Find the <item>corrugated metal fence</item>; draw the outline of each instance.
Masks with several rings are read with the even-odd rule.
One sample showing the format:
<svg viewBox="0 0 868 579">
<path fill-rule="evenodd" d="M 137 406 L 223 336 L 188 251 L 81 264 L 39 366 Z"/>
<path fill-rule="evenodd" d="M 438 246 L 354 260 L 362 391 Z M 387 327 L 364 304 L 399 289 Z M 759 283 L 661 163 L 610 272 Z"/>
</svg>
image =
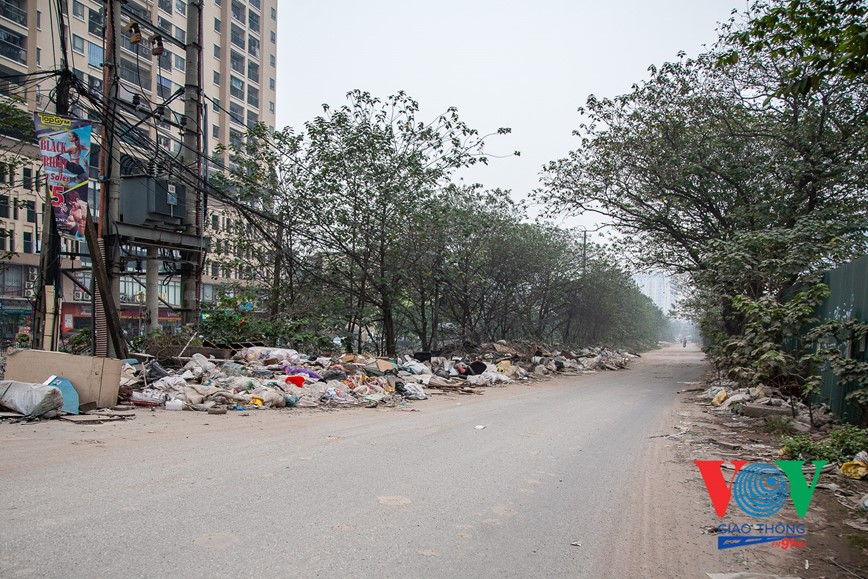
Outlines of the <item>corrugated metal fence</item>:
<svg viewBox="0 0 868 579">
<path fill-rule="evenodd" d="M 820 323 L 833 320 L 846 320 L 853 317 L 868 324 L 868 256 L 864 256 L 856 260 L 826 273 L 823 282 L 830 287 L 831 296 L 817 309 Z M 839 384 L 832 372 L 824 369 L 821 401 L 829 404 L 833 413 L 849 422 L 858 423 L 864 418 L 859 407 L 844 400 L 847 394 L 859 387 L 856 383 Z M 864 341 L 848 345 L 851 357 L 863 360 L 868 359 L 868 350 Z"/>
</svg>

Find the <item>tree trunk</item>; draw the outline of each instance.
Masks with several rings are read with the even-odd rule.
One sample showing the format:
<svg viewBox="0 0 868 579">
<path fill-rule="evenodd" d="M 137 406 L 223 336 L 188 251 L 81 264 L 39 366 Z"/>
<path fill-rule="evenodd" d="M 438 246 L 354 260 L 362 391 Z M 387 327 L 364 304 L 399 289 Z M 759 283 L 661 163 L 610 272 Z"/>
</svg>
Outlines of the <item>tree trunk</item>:
<svg viewBox="0 0 868 579">
<path fill-rule="evenodd" d="M 284 226 L 282 222 L 278 226 L 277 240 L 278 240 L 276 251 L 273 273 L 271 302 L 270 313 L 272 319 L 276 319 L 279 315 L 281 311 L 281 287 L 283 256 L 283 238 Z"/>
<path fill-rule="evenodd" d="M 381 310 L 383 319 L 383 337 L 386 355 L 394 357 L 396 354 L 396 335 L 393 314 L 392 296 L 387 292 L 382 292 L 382 306 Z"/>
<path fill-rule="evenodd" d="M 439 333 L 439 314 L 440 298 L 439 283 L 435 283 L 434 292 L 432 312 L 432 328 L 430 344 L 430 351 L 435 351 L 438 349 Z"/>
</svg>

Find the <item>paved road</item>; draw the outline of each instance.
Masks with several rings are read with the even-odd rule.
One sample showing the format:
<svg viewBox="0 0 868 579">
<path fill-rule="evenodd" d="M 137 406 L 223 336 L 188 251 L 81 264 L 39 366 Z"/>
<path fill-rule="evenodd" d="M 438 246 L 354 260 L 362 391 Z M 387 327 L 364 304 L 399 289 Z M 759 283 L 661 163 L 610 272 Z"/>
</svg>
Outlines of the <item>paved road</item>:
<svg viewBox="0 0 868 579">
<path fill-rule="evenodd" d="M 682 382 L 698 381 L 703 368 L 698 349 L 676 347 L 646 355 L 629 370 L 491 390 L 484 396 L 456 397 L 416 403 L 419 413 L 360 409 L 316 415 L 265 410 L 251 416 L 210 416 L 192 413 L 142 413 L 134 422 L 87 427 L 66 424 L 0 425 L 0 479 L 4 497 L 0 520 L 0 576 L 93 577 L 600 577 L 611 559 L 625 556 L 630 547 L 612 539 L 624 518 L 620 510 L 634 491 L 630 469 L 639 463 L 649 436 L 660 432 Z"/>
</svg>

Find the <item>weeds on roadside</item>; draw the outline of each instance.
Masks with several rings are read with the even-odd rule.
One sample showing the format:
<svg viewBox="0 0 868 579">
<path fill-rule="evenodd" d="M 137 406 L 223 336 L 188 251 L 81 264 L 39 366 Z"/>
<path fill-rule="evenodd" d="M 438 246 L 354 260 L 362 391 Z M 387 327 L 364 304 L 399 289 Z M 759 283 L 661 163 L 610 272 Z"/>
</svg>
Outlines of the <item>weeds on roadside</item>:
<svg viewBox="0 0 868 579">
<path fill-rule="evenodd" d="M 827 460 L 831 462 L 842 463 L 852 459 L 859 451 L 868 450 L 868 430 L 849 425 L 845 425 L 836 428 L 831 431 L 827 438 L 817 442 L 807 435 L 801 435 L 789 437 L 784 437 L 782 453 L 791 458 L 803 460 Z"/>
<path fill-rule="evenodd" d="M 780 436 L 793 434 L 794 430 L 792 425 L 793 423 L 793 419 L 788 417 L 774 415 L 765 417 L 765 423 L 763 429 L 766 433 Z"/>
</svg>

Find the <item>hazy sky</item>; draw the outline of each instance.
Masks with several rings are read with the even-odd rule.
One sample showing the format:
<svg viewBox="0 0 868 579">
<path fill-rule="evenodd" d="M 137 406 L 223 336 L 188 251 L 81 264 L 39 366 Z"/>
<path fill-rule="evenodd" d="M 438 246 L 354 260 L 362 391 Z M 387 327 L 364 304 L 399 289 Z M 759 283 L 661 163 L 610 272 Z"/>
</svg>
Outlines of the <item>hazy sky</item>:
<svg viewBox="0 0 868 579">
<path fill-rule="evenodd" d="M 320 114 L 322 102 L 336 107 L 346 103 L 346 92 L 358 88 L 383 98 L 403 89 L 420 104 L 419 119 L 430 120 L 450 106 L 456 106 L 463 121 L 484 134 L 502 127 L 512 127 L 512 135 L 491 137 L 486 148 L 489 154 L 507 154 L 519 149 L 521 156 L 492 160 L 489 166 L 471 171 L 464 178 L 491 188 L 511 189 L 515 198 L 523 198 L 536 187 L 541 166 L 563 156 L 578 143 L 570 133 L 579 123 L 578 109 L 589 94 L 612 96 L 628 92 L 632 84 L 647 78 L 647 66 L 675 59 L 680 49 L 693 56 L 716 39 L 716 24 L 729 18 L 732 8 L 745 9 L 746 0 L 624 0 L 612 2 L 581 0 L 437 0 L 296 0 L 279 4 L 277 126 L 303 129 L 303 123 Z M 573 221 L 589 227 L 598 220 L 597 216 Z"/>
</svg>

